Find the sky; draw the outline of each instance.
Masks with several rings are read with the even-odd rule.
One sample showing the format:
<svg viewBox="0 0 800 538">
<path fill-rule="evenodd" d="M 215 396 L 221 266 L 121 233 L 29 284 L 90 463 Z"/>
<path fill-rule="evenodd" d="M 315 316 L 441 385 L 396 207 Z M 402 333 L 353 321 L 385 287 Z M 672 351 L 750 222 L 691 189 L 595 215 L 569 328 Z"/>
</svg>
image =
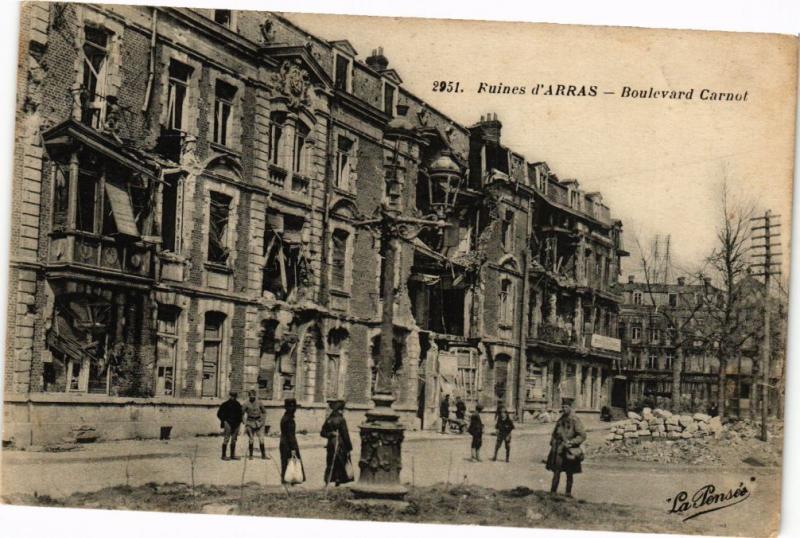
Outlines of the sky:
<svg viewBox="0 0 800 538">
<path fill-rule="evenodd" d="M 587 192 L 600 191 L 614 218 L 622 219 L 627 248 L 633 252 L 623 265 L 624 273 L 638 269 L 637 240 L 648 246 L 655 234 L 670 236 L 674 273 L 698 267 L 715 246 L 715 230 L 721 219 L 720 192 L 724 178 L 733 197 L 763 213 L 767 209 L 781 215 L 784 251 L 788 265 L 794 125 L 796 50 L 789 38 L 774 35 L 488 22 L 287 14 L 288 18 L 315 35 L 329 40 L 348 39 L 363 59 L 380 45 L 407 89 L 462 124 L 471 125 L 484 113 L 496 113 L 503 124 L 502 142 L 532 162 L 545 160 L 561 179 L 576 178 Z M 531 96 L 530 89 L 536 83 L 598 86 L 598 97 Z M 621 98 L 623 86 L 639 90 L 694 90 L 693 101 Z M 527 87 L 526 95 L 491 95 L 476 92 L 481 82 Z M 721 92 L 748 93 L 744 102 L 700 101 L 699 92 L 705 88 Z M 458 94 L 432 92 L 436 80 L 459 81 L 464 91 Z"/>
</svg>

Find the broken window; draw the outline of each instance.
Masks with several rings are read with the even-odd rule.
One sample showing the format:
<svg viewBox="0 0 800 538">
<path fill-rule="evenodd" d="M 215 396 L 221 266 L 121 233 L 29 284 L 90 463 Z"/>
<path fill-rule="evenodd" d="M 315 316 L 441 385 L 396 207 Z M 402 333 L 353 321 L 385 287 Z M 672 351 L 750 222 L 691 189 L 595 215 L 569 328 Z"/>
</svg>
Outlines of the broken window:
<svg viewBox="0 0 800 538">
<path fill-rule="evenodd" d="M 84 99 L 81 122 L 97 129 L 102 127 L 105 115 L 107 88 L 107 74 L 109 34 L 106 30 L 90 26 L 86 26 L 84 30 L 83 61 L 83 95 Z"/>
<path fill-rule="evenodd" d="M 229 233 L 228 229 L 230 209 L 232 199 L 228 196 L 217 192 L 211 192 L 210 202 L 209 219 L 208 250 L 207 261 L 213 263 L 226 264 L 229 256 Z"/>
<path fill-rule="evenodd" d="M 478 354 L 470 349 L 460 349 L 455 352 L 457 359 L 457 372 L 456 385 L 460 388 L 466 403 L 477 401 L 478 393 Z"/>
<path fill-rule="evenodd" d="M 501 241 L 504 249 L 507 251 L 513 250 L 514 220 L 514 212 L 510 210 L 504 211 L 504 213 L 501 225 Z"/>
<path fill-rule="evenodd" d="M 177 327 L 180 310 L 170 306 L 163 305 L 158 307 L 157 318 L 156 377 L 155 396 L 176 396 L 175 378 L 177 366 L 176 360 L 177 356 L 178 334 Z"/>
<path fill-rule="evenodd" d="M 167 108 L 167 128 L 177 131 L 186 131 L 186 126 L 187 98 L 189 81 L 192 71 L 190 67 L 175 60 L 171 60 L 169 68 Z"/>
<path fill-rule="evenodd" d="M 309 128 L 302 124 L 298 124 L 295 131 L 294 143 L 293 164 L 292 171 L 295 173 L 302 174 L 306 172 L 307 141 L 309 134 Z"/>
<path fill-rule="evenodd" d="M 391 117 L 395 117 L 395 99 L 396 91 L 394 85 L 384 81 L 383 86 L 383 109 L 385 113 Z"/>
<path fill-rule="evenodd" d="M 263 334 L 261 344 L 259 370 L 257 380 L 258 394 L 260 399 L 265 400 L 271 400 L 274 396 L 273 385 L 276 366 L 276 340 L 275 333 L 277 328 L 278 322 L 274 320 L 269 320 L 264 322 L 263 327 Z"/>
<path fill-rule="evenodd" d="M 279 160 L 281 139 L 286 118 L 286 114 L 282 112 L 273 112 L 270 116 L 270 131 L 268 153 L 268 160 L 274 164 L 279 164 Z"/>
<path fill-rule="evenodd" d="M 331 288 L 340 291 L 345 291 L 345 283 L 347 259 L 347 244 L 349 236 L 348 232 L 344 230 L 338 229 L 333 232 L 332 237 L 331 270 Z"/>
<path fill-rule="evenodd" d="M 308 277 L 308 268 L 307 261 L 302 252 L 302 239 L 305 220 L 298 216 L 275 213 L 267 213 L 267 227 L 264 240 L 264 251 L 265 263 L 263 273 L 262 290 L 274 294 L 278 299 L 287 300 L 298 287 L 306 282 Z"/>
<path fill-rule="evenodd" d="M 335 62 L 335 70 L 334 83 L 335 89 L 346 92 L 348 91 L 350 86 L 351 66 L 351 60 L 344 56 L 339 54 L 335 54 L 336 61 Z"/>
<path fill-rule="evenodd" d="M 206 397 L 213 397 L 218 396 L 218 381 L 219 371 L 223 341 L 223 325 L 226 317 L 224 313 L 218 312 L 207 312 L 205 316 L 203 350 L 203 362 L 201 396 Z"/>
<path fill-rule="evenodd" d="M 162 250 L 172 252 L 179 253 L 180 234 L 179 230 L 180 214 L 180 201 L 182 197 L 182 176 L 178 174 L 164 176 L 164 182 L 162 186 L 161 223 L 161 228 Z"/>
<path fill-rule="evenodd" d="M 232 10 L 214 10 L 214 21 L 217 23 L 230 28 L 232 24 Z"/>
<path fill-rule="evenodd" d="M 632 325 L 631 328 L 631 340 L 634 342 L 639 342 L 641 339 L 641 326 L 639 325 Z"/>
<path fill-rule="evenodd" d="M 347 331 L 342 329 L 332 329 L 328 336 L 328 349 L 326 369 L 327 378 L 326 376 L 325 397 L 327 399 L 339 397 L 339 388 L 340 382 L 339 377 L 339 373 L 344 352 L 343 347 L 348 337 Z"/>
<path fill-rule="evenodd" d="M 336 160 L 335 181 L 334 187 L 348 191 L 350 187 L 351 165 L 352 152 L 354 143 L 348 138 L 340 135 L 337 140 Z"/>
<path fill-rule="evenodd" d="M 215 87 L 215 99 L 214 134 L 213 141 L 218 144 L 226 146 L 230 143 L 229 139 L 232 123 L 233 100 L 236 93 L 235 87 L 221 80 L 217 80 Z"/>
<path fill-rule="evenodd" d="M 95 176 L 82 170 L 78 178 L 78 190 L 76 218 L 76 228 L 81 231 L 95 233 L 95 222 L 96 218 L 95 214 L 97 202 L 97 180 Z"/>
<path fill-rule="evenodd" d="M 513 321 L 513 283 L 508 278 L 501 281 L 500 300 L 500 324 L 503 326 L 510 326 Z"/>
</svg>

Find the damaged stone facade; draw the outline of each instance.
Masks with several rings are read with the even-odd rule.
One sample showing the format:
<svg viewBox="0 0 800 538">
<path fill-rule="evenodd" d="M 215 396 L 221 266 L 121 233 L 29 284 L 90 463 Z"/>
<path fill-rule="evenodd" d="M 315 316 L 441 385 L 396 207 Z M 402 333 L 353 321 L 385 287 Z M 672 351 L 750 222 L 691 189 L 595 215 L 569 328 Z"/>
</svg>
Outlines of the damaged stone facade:
<svg viewBox="0 0 800 538">
<path fill-rule="evenodd" d="M 617 298 L 610 286 L 619 275 L 620 223 L 611 220 L 598 195 L 586 193 L 500 144 L 501 121 L 490 115 L 470 127 L 461 126 L 408 92 L 380 48 L 362 62 L 349 42 L 316 39 L 279 14 L 269 12 L 33 3 L 23 5 L 19 72 L 8 339 L 4 378 L 6 435 L 18 443 L 39 444 L 63 438 L 73 429 L 90 423 L 103 438 L 154 437 L 166 426 L 175 436 L 216 431 L 215 408 L 230 390 L 257 389 L 274 423 L 287 396 L 302 402 L 298 428 L 318 429 L 330 398 L 345 398 L 349 412 L 359 415 L 372 406 L 380 344 L 382 260 L 375 231 L 364 225 L 382 206 L 412 218 L 447 214 L 447 226 L 421 229 L 415 238 L 403 241 L 395 259 L 394 405 L 411 427 L 433 427 L 442 393 L 460 394 L 471 408 L 480 401 L 488 410 L 500 403 L 517 411 L 557 405 L 571 378 L 579 396 L 591 384 L 583 409 L 599 409 L 606 380 L 620 351 L 603 339 L 614 333 Z M 574 264 L 544 247 L 551 235 L 581 257 Z M 603 261 L 597 277 L 582 258 L 602 249 Z M 581 337 L 552 342 L 566 323 Z"/>
</svg>

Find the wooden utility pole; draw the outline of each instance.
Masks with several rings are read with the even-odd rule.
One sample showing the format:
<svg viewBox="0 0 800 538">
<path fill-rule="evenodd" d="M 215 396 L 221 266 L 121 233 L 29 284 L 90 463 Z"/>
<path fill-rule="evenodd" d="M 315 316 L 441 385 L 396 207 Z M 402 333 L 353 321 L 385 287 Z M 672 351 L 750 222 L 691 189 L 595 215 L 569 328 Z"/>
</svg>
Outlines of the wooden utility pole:
<svg viewBox="0 0 800 538">
<path fill-rule="evenodd" d="M 753 257 L 758 259 L 751 266 L 758 269 L 754 276 L 764 276 L 764 309 L 763 338 L 761 352 L 762 357 L 761 372 L 762 376 L 761 387 L 761 441 L 768 441 L 767 423 L 769 402 L 770 368 L 771 358 L 771 335 L 770 286 L 771 276 L 781 274 L 780 261 L 773 261 L 774 258 L 782 254 L 778 251 L 781 242 L 773 243 L 772 240 L 780 238 L 780 215 L 774 215 L 768 209 L 763 216 L 752 218 L 753 224 L 752 249 L 756 250 Z M 756 235 L 762 231 L 761 235 Z"/>
</svg>

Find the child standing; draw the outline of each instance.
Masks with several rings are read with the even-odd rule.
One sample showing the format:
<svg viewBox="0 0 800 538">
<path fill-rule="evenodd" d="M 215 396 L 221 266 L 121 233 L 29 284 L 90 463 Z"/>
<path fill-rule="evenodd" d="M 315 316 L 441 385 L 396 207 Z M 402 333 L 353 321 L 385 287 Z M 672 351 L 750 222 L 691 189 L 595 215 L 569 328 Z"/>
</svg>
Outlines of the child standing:
<svg viewBox="0 0 800 538">
<path fill-rule="evenodd" d="M 472 452 L 472 461 L 481 461 L 480 456 L 480 449 L 482 444 L 483 426 L 480 415 L 480 413 L 483 409 L 482 405 L 478 404 L 475 410 L 470 417 L 470 422 L 468 432 L 472 437 L 472 442 L 471 446 Z"/>
</svg>

